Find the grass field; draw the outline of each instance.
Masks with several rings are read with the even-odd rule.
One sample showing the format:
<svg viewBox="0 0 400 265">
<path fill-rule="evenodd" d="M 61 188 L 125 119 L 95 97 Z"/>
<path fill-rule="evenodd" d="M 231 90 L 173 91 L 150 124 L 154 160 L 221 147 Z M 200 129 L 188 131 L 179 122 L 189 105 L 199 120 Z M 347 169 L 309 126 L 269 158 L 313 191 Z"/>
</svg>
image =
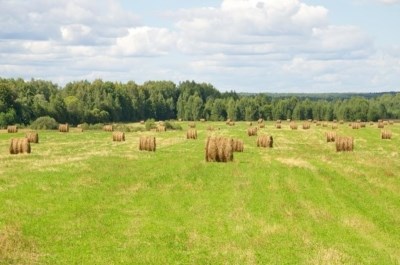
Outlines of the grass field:
<svg viewBox="0 0 400 265">
<path fill-rule="evenodd" d="M 93 131 L 61 133 L 54 131 L 39 131 L 39 144 L 32 144 L 32 153 L 28 155 L 9 155 L 8 150 L 11 137 L 25 137 L 25 131 L 21 130 L 16 134 L 7 134 L 5 130 L 0 131 L 0 264 L 400 264 L 400 124 L 387 126 L 393 133 L 392 140 L 380 140 L 380 130 L 376 125 L 356 130 L 346 125 L 339 125 L 338 134 L 355 137 L 355 152 L 336 153 L 334 143 L 326 143 L 325 132 L 331 129 L 312 125 L 310 130 L 291 130 L 286 122 L 280 131 L 271 122 L 258 132 L 274 135 L 274 149 L 261 149 L 256 147 L 256 137 L 248 137 L 246 133 L 248 125 L 243 121 L 230 128 L 223 123 L 197 123 L 198 140 L 185 140 L 187 123 L 182 123 L 183 131 L 126 133 L 126 142 L 112 142 L 111 132 Z M 234 153 L 234 163 L 206 163 L 204 157 L 205 141 L 210 132 L 205 129 L 210 125 L 221 128 L 212 134 L 244 139 L 244 153 Z M 139 135 L 155 135 L 157 139 L 157 152 L 139 152 Z"/>
</svg>

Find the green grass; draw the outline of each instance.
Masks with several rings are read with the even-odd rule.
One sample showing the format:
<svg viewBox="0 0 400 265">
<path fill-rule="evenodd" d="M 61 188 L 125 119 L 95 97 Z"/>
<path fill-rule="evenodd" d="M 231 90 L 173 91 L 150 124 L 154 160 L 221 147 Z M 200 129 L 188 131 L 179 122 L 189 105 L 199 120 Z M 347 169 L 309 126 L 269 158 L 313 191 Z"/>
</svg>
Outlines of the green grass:
<svg viewBox="0 0 400 265">
<path fill-rule="evenodd" d="M 32 144 L 32 153 L 28 155 L 8 155 L 9 138 L 25 136 L 24 130 L 14 134 L 0 133 L 0 264 L 400 264 L 400 125 L 387 126 L 393 131 L 393 140 L 380 140 L 380 130 L 374 126 L 353 131 L 348 125 L 339 125 L 338 134 L 355 137 L 355 151 L 348 153 L 336 153 L 334 143 L 326 143 L 324 134 L 329 128 L 312 126 L 310 130 L 291 130 L 286 122 L 280 131 L 271 123 L 259 132 L 274 135 L 274 149 L 262 149 L 255 147 L 256 137 L 247 137 L 247 124 L 238 122 L 235 126 L 229 127 L 222 123 L 211 124 L 219 129 L 212 133 L 243 139 L 245 144 L 244 153 L 235 153 L 233 163 L 206 163 L 204 159 L 205 140 L 209 133 L 206 128 L 210 123 L 197 123 L 199 140 L 185 140 L 186 131 L 159 133 L 126 133 L 126 143 L 111 142 L 111 133 L 99 131 L 60 133 L 53 131 L 39 131 L 39 144 Z M 157 149 L 155 153 L 138 151 L 139 136 L 143 134 L 154 134 L 157 138 Z M 187 124 L 181 123 L 186 130 Z"/>
</svg>

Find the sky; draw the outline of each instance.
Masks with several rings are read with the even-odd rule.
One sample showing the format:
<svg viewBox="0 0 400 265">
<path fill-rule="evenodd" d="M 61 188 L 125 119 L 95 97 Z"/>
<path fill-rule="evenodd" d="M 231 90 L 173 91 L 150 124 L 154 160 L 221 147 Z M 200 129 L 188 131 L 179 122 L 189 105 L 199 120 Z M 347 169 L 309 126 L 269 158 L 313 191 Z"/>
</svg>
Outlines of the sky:
<svg viewBox="0 0 400 265">
<path fill-rule="evenodd" d="M 0 0 L 0 77 L 50 80 L 62 86 L 69 82 L 80 80 L 131 81 L 141 84 L 149 80 L 170 80 L 176 83 L 188 80 L 209 83 L 221 91 L 284 93 L 369 92 L 400 91 L 400 0 L 160 0 L 57 0 Z"/>
</svg>

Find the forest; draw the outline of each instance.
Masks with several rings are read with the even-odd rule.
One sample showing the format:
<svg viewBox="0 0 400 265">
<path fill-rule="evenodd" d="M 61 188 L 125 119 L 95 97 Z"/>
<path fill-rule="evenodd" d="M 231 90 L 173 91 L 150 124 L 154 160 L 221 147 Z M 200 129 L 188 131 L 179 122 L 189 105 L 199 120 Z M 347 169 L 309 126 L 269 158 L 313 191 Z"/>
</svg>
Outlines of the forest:
<svg viewBox="0 0 400 265">
<path fill-rule="evenodd" d="M 148 81 L 140 85 L 132 81 L 126 83 L 105 81 L 99 79 L 92 82 L 84 80 L 71 82 L 62 87 L 50 81 L 32 79 L 28 81 L 22 79 L 0 78 L 0 128 L 12 124 L 28 125 L 40 117 L 50 116 L 60 123 L 69 123 L 75 125 L 82 123 L 94 124 L 99 123 L 124 122 L 134 122 L 147 119 L 164 120 L 176 119 L 189 120 L 194 120 L 204 119 L 212 121 L 220 121 L 228 119 L 236 121 L 242 120 L 249 121 L 261 118 L 268 120 L 288 119 L 301 120 L 351 120 L 374 121 L 381 119 L 400 119 L 400 93 L 359 94 L 335 94 L 328 97 L 324 94 L 310 95 L 283 94 L 285 96 L 274 96 L 263 93 L 255 94 L 240 94 L 233 91 L 222 93 L 211 84 L 186 81 L 176 84 L 170 81 Z"/>
</svg>

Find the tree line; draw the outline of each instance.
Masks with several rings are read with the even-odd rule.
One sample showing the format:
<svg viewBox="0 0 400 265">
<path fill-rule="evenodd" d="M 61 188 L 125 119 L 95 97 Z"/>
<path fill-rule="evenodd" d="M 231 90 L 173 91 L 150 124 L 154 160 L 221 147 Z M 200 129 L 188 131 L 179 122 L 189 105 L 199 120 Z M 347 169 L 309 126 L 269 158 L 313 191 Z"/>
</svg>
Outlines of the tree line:
<svg viewBox="0 0 400 265">
<path fill-rule="evenodd" d="M 250 121 L 262 118 L 266 120 L 290 119 L 297 120 L 351 120 L 374 121 L 381 119 L 400 119 L 400 93 L 390 93 L 368 98 L 357 95 L 346 97 L 337 96 L 331 99 L 299 97 L 292 95 L 281 97 L 272 97 L 264 93 L 245 95 L 232 91 L 222 93 L 210 84 L 191 81 L 186 81 L 176 84 L 170 81 L 149 81 L 139 85 L 132 81 L 126 83 L 97 80 L 90 82 L 85 80 L 71 82 L 62 87 L 52 82 L 40 80 L 6 79 L 0 78 L 0 128 L 12 124 L 21 124 L 28 125 L 39 117 L 50 116 L 60 123 L 80 124 L 85 123 L 135 122 L 152 118 L 158 120 L 180 119 L 187 120 L 195 120 L 204 119 L 212 121 L 222 121 L 228 119 Z"/>
</svg>

